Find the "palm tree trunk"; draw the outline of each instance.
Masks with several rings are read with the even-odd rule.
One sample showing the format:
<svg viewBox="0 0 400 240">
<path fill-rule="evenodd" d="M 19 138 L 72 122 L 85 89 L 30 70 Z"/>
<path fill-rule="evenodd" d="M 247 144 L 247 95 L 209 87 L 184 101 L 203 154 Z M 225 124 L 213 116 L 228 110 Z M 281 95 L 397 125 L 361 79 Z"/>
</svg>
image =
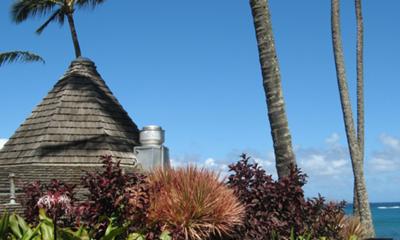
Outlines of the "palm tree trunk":
<svg viewBox="0 0 400 240">
<path fill-rule="evenodd" d="M 362 159 L 359 159 L 355 164 L 353 164 L 354 168 L 353 172 L 355 172 L 355 182 L 356 186 L 359 209 L 358 211 L 361 223 L 364 226 L 365 230 L 365 238 L 370 238 L 375 236 L 375 233 L 372 219 L 372 215 L 369 202 L 368 197 L 365 180 L 365 176 L 363 170 L 363 163 Z"/>
<path fill-rule="evenodd" d="M 250 4 L 252 11 L 258 46 L 260 63 L 262 72 L 264 90 L 265 92 L 269 119 L 273 141 L 276 161 L 276 166 L 279 178 L 290 175 L 290 168 L 296 165 L 295 157 L 293 151 L 290 132 L 289 130 L 281 84 L 281 78 L 272 29 L 271 19 L 267 0 L 250 0 Z"/>
<path fill-rule="evenodd" d="M 364 159 L 364 125 L 365 121 L 364 116 L 364 84 L 363 86 L 364 81 L 363 72 L 363 40 L 364 36 L 363 32 L 363 21 L 361 4 L 361 0 L 355 0 L 355 4 L 357 27 L 357 48 L 356 52 L 357 66 L 357 133 L 358 143 L 362 162 Z M 353 200 L 354 205 L 353 212 L 358 215 L 360 214 L 358 206 L 359 206 L 357 195 L 355 193 L 354 198 L 354 202 Z"/>
<path fill-rule="evenodd" d="M 74 46 L 76 58 L 80 57 L 81 55 L 81 51 L 75 26 L 74 21 L 72 14 L 73 13 L 68 13 L 67 16 L 70 28 L 71 33 Z"/>
<path fill-rule="evenodd" d="M 353 214 L 354 216 L 358 216 L 360 215 L 359 208 L 359 201 L 357 196 L 357 192 L 356 183 L 354 179 L 353 192 Z"/>
<path fill-rule="evenodd" d="M 344 122 L 353 170 L 358 205 L 360 219 L 366 230 L 366 234 L 365 237 L 371 237 L 375 236 L 372 221 L 371 212 L 367 193 L 363 168 L 363 157 L 354 125 L 346 77 L 344 60 L 340 28 L 340 15 L 339 0 L 331 0 L 332 14 L 332 32 L 333 46 L 338 84 L 343 114 L 344 118 Z"/>
</svg>

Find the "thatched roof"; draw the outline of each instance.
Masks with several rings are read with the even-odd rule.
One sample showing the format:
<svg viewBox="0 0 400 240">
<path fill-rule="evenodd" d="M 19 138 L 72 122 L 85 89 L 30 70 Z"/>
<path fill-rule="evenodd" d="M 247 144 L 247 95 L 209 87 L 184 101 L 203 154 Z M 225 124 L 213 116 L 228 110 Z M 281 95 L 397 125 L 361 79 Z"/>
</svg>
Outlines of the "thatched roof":
<svg viewBox="0 0 400 240">
<path fill-rule="evenodd" d="M 95 64 L 87 59 L 79 58 L 71 63 L 69 69 L 32 113 L 13 135 L 0 151 L 0 166 L 23 165 L 32 163 L 47 164 L 88 164 L 99 163 L 99 156 L 108 154 L 126 164 L 133 164 L 133 146 L 138 145 L 138 128 L 121 106 L 96 70 Z"/>
</svg>

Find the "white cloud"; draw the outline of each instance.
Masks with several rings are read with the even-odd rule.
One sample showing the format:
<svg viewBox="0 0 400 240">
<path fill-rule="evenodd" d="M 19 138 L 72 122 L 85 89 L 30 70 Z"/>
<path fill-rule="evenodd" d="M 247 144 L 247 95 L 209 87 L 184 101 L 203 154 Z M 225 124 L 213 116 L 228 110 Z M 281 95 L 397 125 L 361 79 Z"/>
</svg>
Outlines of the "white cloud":
<svg viewBox="0 0 400 240">
<path fill-rule="evenodd" d="M 181 162 L 174 158 L 170 158 L 170 162 L 171 166 L 176 167 L 181 167 Z"/>
<path fill-rule="evenodd" d="M 340 138 L 339 134 L 335 133 L 332 133 L 329 137 L 325 139 L 326 144 L 331 145 L 335 145 L 339 143 Z"/>
<path fill-rule="evenodd" d="M 321 151 L 317 153 L 303 154 L 299 154 L 299 159 L 301 159 L 299 164 L 300 168 L 310 176 L 325 176 L 340 177 L 345 173 L 349 171 L 350 164 L 349 160 L 342 159 L 341 156 L 334 157 L 327 152 Z"/>
<path fill-rule="evenodd" d="M 0 139 L 0 150 L 8 140 L 9 139 Z"/>
<path fill-rule="evenodd" d="M 391 149 L 400 153 L 400 139 L 394 137 L 386 134 L 382 134 L 380 137 L 381 142 L 387 147 Z"/>
<path fill-rule="evenodd" d="M 397 170 L 399 166 L 398 165 L 395 161 L 393 161 L 382 158 L 377 157 L 372 159 L 371 162 L 373 169 L 373 170 L 380 171 L 384 171 L 382 172 L 389 171 Z"/>
<path fill-rule="evenodd" d="M 216 165 L 215 160 L 216 159 L 210 158 L 209 158 L 205 160 L 204 165 L 207 167 L 212 167 Z"/>
<path fill-rule="evenodd" d="M 180 156 L 173 158 L 170 159 L 171 165 L 174 167 L 181 167 L 189 165 L 195 165 L 198 167 L 211 169 L 218 173 L 221 173 L 222 176 L 226 176 L 228 172 L 228 166 L 230 162 L 229 163 L 223 160 L 217 160 L 214 158 L 208 157 L 210 158 L 203 158 L 197 155 L 183 155 L 185 156 Z"/>
<path fill-rule="evenodd" d="M 272 152 L 271 153 L 272 157 L 269 156 L 266 158 L 255 157 L 252 159 L 262 167 L 266 169 L 270 169 L 274 168 L 275 163 L 274 162 L 274 156 Z"/>
<path fill-rule="evenodd" d="M 311 178 L 315 177 L 320 176 L 328 177 L 337 179 L 344 176 L 349 174 L 351 169 L 350 159 L 347 148 L 344 146 L 340 145 L 340 136 L 336 133 L 334 133 L 325 139 L 326 146 L 318 148 L 301 148 L 297 149 L 296 154 L 298 163 L 300 168 Z"/>
<path fill-rule="evenodd" d="M 368 167 L 369 167 L 371 171 L 380 172 L 391 172 L 396 171 L 400 169 L 400 139 L 383 133 L 380 137 L 380 141 L 384 148 L 380 151 L 375 152 L 371 155 L 371 159 L 368 163 Z"/>
<path fill-rule="evenodd" d="M 196 166 L 199 161 L 200 163 L 201 158 L 199 155 L 193 154 L 184 154 L 186 155 L 173 157 L 170 160 L 172 166 L 175 167 L 183 167 L 188 165 L 192 165 L 195 164 Z"/>
<path fill-rule="evenodd" d="M 305 187 L 306 196 L 313 197 L 320 193 L 329 199 L 352 201 L 353 187 L 353 175 L 351 165 L 351 161 L 346 143 L 341 143 L 341 138 L 337 133 L 333 133 L 324 140 L 325 145 L 316 148 L 308 147 L 296 146 L 295 151 L 297 162 L 302 171 L 308 175 L 308 182 Z M 397 173 L 400 169 L 400 138 L 388 135 L 382 135 L 380 138 L 383 148 L 379 151 L 370 153 L 366 152 L 365 171 L 371 201 L 386 201 L 391 200 L 390 196 L 396 194 L 396 181 L 399 182 L 400 178 Z M 272 174 L 273 178 L 277 178 L 275 167 L 275 161 L 274 152 L 261 153 L 253 149 L 236 149 L 229 153 L 224 158 L 204 157 L 200 155 L 185 155 L 180 157 L 176 157 L 171 161 L 173 166 L 177 167 L 189 164 L 195 164 L 200 167 L 206 167 L 220 173 L 222 177 L 227 176 L 229 170 L 228 165 L 234 163 L 238 160 L 241 153 L 246 153 L 252 160 L 260 165 L 268 174 Z"/>
<path fill-rule="evenodd" d="M 339 144 L 340 136 L 336 133 L 334 133 L 326 139 L 327 146 L 317 149 L 297 146 L 295 150 L 297 161 L 300 167 L 308 176 L 313 178 L 320 176 L 338 178 L 344 174 L 351 174 L 351 167 L 347 149 Z M 275 178 L 277 177 L 275 166 L 275 160 L 274 151 L 269 151 L 266 155 L 252 149 L 245 149 L 243 150 L 235 150 L 230 153 L 224 158 L 219 158 L 209 157 L 205 158 L 198 155 L 188 155 L 176 157 L 171 160 L 172 166 L 177 167 L 183 166 L 187 164 L 195 164 L 200 167 L 205 167 L 219 172 L 223 175 L 227 175 L 229 170 L 228 165 L 234 163 L 238 160 L 241 153 L 246 153 L 255 162 Z"/>
<path fill-rule="evenodd" d="M 343 159 L 339 159 L 341 160 L 332 161 L 333 166 L 336 168 L 342 167 L 346 165 L 347 163 L 347 161 Z"/>
</svg>

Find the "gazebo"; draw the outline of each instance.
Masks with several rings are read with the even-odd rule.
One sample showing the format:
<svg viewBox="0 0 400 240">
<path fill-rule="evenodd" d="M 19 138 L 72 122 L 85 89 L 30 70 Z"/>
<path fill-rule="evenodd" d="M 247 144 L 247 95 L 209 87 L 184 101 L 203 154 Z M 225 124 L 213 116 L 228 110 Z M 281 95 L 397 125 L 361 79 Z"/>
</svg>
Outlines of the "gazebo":
<svg viewBox="0 0 400 240">
<path fill-rule="evenodd" d="M 0 205 L 10 201 L 10 173 L 14 174 L 17 193 L 17 201 L 18 203 L 22 184 L 38 180 L 45 182 L 55 178 L 78 185 L 83 170 L 92 170 L 101 166 L 100 155 L 110 155 L 116 160 L 121 161 L 121 165 L 126 169 L 134 169 L 136 161 L 133 148 L 139 145 L 139 131 L 136 125 L 121 106 L 97 71 L 94 63 L 87 58 L 78 58 L 72 62 L 69 68 L 48 94 L 25 121 L 15 132 L 0 151 Z"/>
</svg>

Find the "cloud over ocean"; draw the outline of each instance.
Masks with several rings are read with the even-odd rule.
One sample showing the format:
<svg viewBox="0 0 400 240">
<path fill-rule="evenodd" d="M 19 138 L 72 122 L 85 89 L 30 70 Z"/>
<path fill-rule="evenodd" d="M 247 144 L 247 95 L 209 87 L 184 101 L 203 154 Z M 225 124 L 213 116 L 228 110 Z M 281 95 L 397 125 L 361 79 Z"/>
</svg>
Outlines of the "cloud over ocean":
<svg viewBox="0 0 400 240">
<path fill-rule="evenodd" d="M 295 146 L 295 151 L 298 165 L 308 176 L 308 182 L 305 187 L 306 195 L 312 197 L 320 193 L 330 199 L 352 201 L 353 187 L 353 177 L 350 159 L 347 147 L 344 140 L 337 133 L 333 133 L 327 137 L 319 147 L 309 147 Z M 379 138 L 380 145 L 379 150 L 375 150 L 371 152 L 366 152 L 365 166 L 365 170 L 370 199 L 371 202 L 378 202 L 395 201 L 400 199 L 400 194 L 393 183 L 394 181 L 400 184 L 400 176 L 397 174 L 400 168 L 400 138 L 386 134 L 382 134 Z M 204 167 L 209 168 L 221 173 L 221 177 L 229 175 L 228 170 L 228 165 L 238 161 L 240 153 L 246 153 L 256 162 L 276 178 L 276 174 L 274 160 L 274 155 L 272 149 L 265 153 L 261 153 L 253 149 L 244 149 L 240 150 L 236 149 L 226 154 L 226 156 L 221 158 L 217 158 L 210 156 L 203 156 L 199 154 L 188 154 L 180 156 L 172 156 L 171 162 L 173 166 L 183 166 L 186 164 L 195 164 L 200 167 Z M 393 196 L 389 200 L 386 196 Z"/>
</svg>

